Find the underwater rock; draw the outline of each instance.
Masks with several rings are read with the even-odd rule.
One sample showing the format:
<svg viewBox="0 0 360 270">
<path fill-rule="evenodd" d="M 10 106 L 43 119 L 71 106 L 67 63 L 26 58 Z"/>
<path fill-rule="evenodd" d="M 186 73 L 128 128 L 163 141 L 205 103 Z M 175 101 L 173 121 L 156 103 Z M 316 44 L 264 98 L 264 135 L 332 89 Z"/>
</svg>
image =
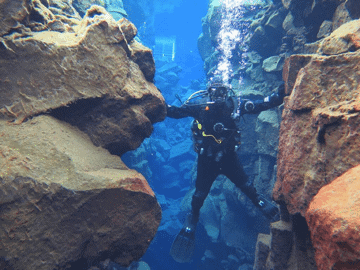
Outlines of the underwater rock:
<svg viewBox="0 0 360 270">
<path fill-rule="evenodd" d="M 318 52 L 327 55 L 334 55 L 357 50 L 360 48 L 360 20 L 354 20 L 350 22 L 345 24 L 340 27 L 331 33 L 331 35 L 323 40 L 321 44 Z"/>
<path fill-rule="evenodd" d="M 333 16 L 333 20 L 332 27 L 334 31 L 342 25 L 351 21 L 352 19 L 350 14 L 345 4 L 346 3 L 341 3 L 337 8 Z"/>
<path fill-rule="evenodd" d="M 108 258 L 125 267 L 142 257 L 154 236 L 161 220 L 161 209 L 153 192 L 142 175 L 126 167 L 118 156 L 111 155 L 107 150 L 93 145 L 88 136 L 77 128 L 51 117 L 42 115 L 35 117 L 20 125 L 11 125 L 0 119 L 0 184 L 0 240 L 2 247 L 0 256 L 8 269 L 34 270 L 64 269 L 70 266 L 74 269 L 85 261 L 100 261 Z"/>
<path fill-rule="evenodd" d="M 326 186 L 322 187 L 316 196 L 312 200 L 306 213 L 306 217 L 311 233 L 312 241 L 315 248 L 315 258 L 319 270 L 342 269 L 359 269 L 360 261 L 360 233 L 359 228 L 360 206 L 360 198 L 359 194 L 360 186 L 360 165 L 352 168 Z"/>
<path fill-rule="evenodd" d="M 332 31 L 332 22 L 328 20 L 325 20 L 321 25 L 319 31 L 317 35 L 317 38 L 323 38 L 329 36 Z"/>
<path fill-rule="evenodd" d="M 160 203 L 162 211 L 162 217 L 160 227 L 158 228 L 158 232 L 167 232 L 165 233 L 172 236 L 176 236 L 181 229 L 182 228 L 182 224 L 180 222 L 178 218 L 180 211 L 181 198 L 174 200 L 176 199 L 167 198 L 163 195 L 156 194 L 157 198 L 159 203 Z"/>
<path fill-rule="evenodd" d="M 145 137 L 151 136 L 153 122 L 161 121 L 165 116 L 165 106 L 163 97 L 153 83 L 155 67 L 151 51 L 134 40 L 137 31 L 134 25 L 125 19 L 116 22 L 103 7 L 92 6 L 81 21 L 71 16 L 55 15 L 39 1 L 31 2 L 28 18 L 21 21 L 30 23 L 22 26 L 26 31 L 15 31 L 11 34 L 3 35 L 0 50 L 1 65 L 0 70 L 2 76 L 0 82 L 0 118 L 14 121 L 19 124 L 28 117 L 61 107 L 61 111 L 52 112 L 60 119 L 68 121 L 88 134 L 95 145 L 114 149 L 120 155 L 139 146 Z M 64 26 L 61 31 L 48 31 L 48 26 L 57 22 Z M 3 14 L 7 18 L 13 18 L 12 14 Z M 37 12 L 36 16 L 31 14 Z"/>
<path fill-rule="evenodd" d="M 295 84 L 299 70 L 306 66 L 312 58 L 312 55 L 296 55 L 296 57 L 288 57 L 285 61 L 285 63 L 283 69 L 283 78 L 285 85 L 285 91 L 286 95 L 290 95 L 291 92 Z"/>
<path fill-rule="evenodd" d="M 266 263 L 270 250 L 270 248 L 271 236 L 266 234 L 259 233 L 258 236 L 256 245 L 255 258 L 254 266 L 253 270 L 265 270 L 265 267 Z"/>
<path fill-rule="evenodd" d="M 266 263 L 267 269 L 286 269 L 291 253 L 293 241 L 293 235 L 291 223 L 286 222 L 282 221 L 271 223 L 270 230 L 271 230 L 270 235 L 271 238 L 270 243 L 270 250 L 268 259 Z"/>
<path fill-rule="evenodd" d="M 1 17 L 0 24 L 0 36 L 4 35 L 8 33 L 13 29 L 19 28 L 20 26 L 18 22 L 22 21 L 25 17 L 27 17 L 30 12 L 30 5 L 29 1 L 25 0 L 19 1 L 8 0 L 4 0 L 0 2 Z M 0 40 L 2 42 L 3 42 L 1 38 Z"/>
<path fill-rule="evenodd" d="M 72 4 L 75 8 L 80 14 L 83 17 L 86 13 L 87 9 L 89 9 L 92 5 L 96 5 L 103 6 L 112 16 L 116 21 L 124 17 L 126 18 L 128 14 L 127 13 L 124 9 L 123 3 L 122 0 L 72 0 Z"/>
<path fill-rule="evenodd" d="M 205 17 L 202 18 L 202 32 L 199 37 L 197 43 L 198 50 L 201 57 L 203 61 L 210 57 L 215 52 L 214 47 L 216 47 L 217 42 L 218 34 L 220 30 L 222 22 L 222 8 L 221 3 L 217 0 L 210 0 L 209 3 L 208 11 Z M 206 71 L 208 74 L 209 68 Z"/>
<path fill-rule="evenodd" d="M 286 91 L 291 94 L 285 101 L 280 131 L 277 180 L 273 192 L 275 199 L 286 203 L 290 214 L 300 213 L 304 216 L 309 203 L 322 186 L 330 182 L 352 167 L 360 163 L 359 149 L 360 143 L 360 128 L 358 124 L 360 120 L 360 91 L 358 86 L 360 70 L 359 64 L 360 58 L 360 52 L 346 53 L 335 56 L 312 55 L 309 61 L 308 56 L 298 55 L 292 55 L 286 65 L 293 65 L 296 67 L 285 67 L 284 70 L 295 72 L 291 74 L 285 73 L 284 79 L 287 86 Z M 294 83 L 288 83 L 295 78 Z M 292 89 L 287 87 L 294 85 Z"/>
<path fill-rule="evenodd" d="M 155 76 L 156 86 L 159 88 L 166 100 L 172 100 L 174 97 L 174 91 L 176 94 L 177 88 L 177 83 L 179 82 L 180 78 L 179 74 L 181 73 L 182 69 L 179 65 L 174 62 L 161 61 L 157 61 L 156 78 Z"/>
<path fill-rule="evenodd" d="M 97 5 L 105 7 L 105 0 L 73 0 L 72 3 L 73 7 L 78 11 L 81 16 L 83 16 L 85 15 L 87 10 L 93 5 Z M 121 0 L 119 1 L 122 2 Z"/>
<path fill-rule="evenodd" d="M 276 158 L 268 155 L 261 154 L 253 157 L 257 159 L 255 160 L 253 167 L 248 174 L 254 177 L 253 183 L 258 193 L 271 199 L 271 191 L 275 182 L 273 178 L 275 177 L 276 171 Z"/>
<path fill-rule="evenodd" d="M 35 4 L 35 8 L 37 12 L 40 17 L 35 18 L 32 20 L 39 22 L 42 24 L 41 19 L 45 14 L 45 17 L 49 16 L 52 17 L 51 13 L 53 14 L 54 14 L 56 19 L 55 23 L 60 20 L 63 21 L 68 21 L 69 18 L 78 20 L 82 20 L 80 15 L 77 11 L 72 4 L 72 0 L 36 0 L 32 2 Z M 52 22 L 46 22 L 49 26 Z M 37 16 L 34 13 L 33 16 Z M 37 4 L 39 6 L 36 8 Z M 51 12 L 50 14 L 48 10 Z M 38 31 L 40 30 L 35 30 Z"/>
<path fill-rule="evenodd" d="M 265 25 L 271 27 L 275 29 L 280 28 L 285 17 L 284 14 L 285 16 L 284 12 L 279 12 L 277 9 L 275 12 L 271 14 L 268 20 Z"/>
<path fill-rule="evenodd" d="M 286 15 L 285 9 L 276 5 L 269 5 L 266 10 L 264 14 L 259 13 L 255 15 L 250 26 L 252 30 L 252 34 L 249 39 L 246 43 L 250 46 L 250 49 L 255 51 L 265 58 L 275 54 L 278 50 L 277 48 L 281 46 L 281 40 L 284 32 L 281 26 Z"/>
<path fill-rule="evenodd" d="M 287 32 L 288 32 L 295 28 L 294 23 L 294 17 L 292 13 L 290 11 L 285 18 L 282 24 L 283 29 Z"/>
<path fill-rule="evenodd" d="M 210 56 L 212 52 L 211 48 L 211 40 L 209 36 L 210 35 L 206 35 L 203 33 L 202 32 L 198 38 L 197 45 L 199 53 L 203 61 L 204 61 Z"/>
<path fill-rule="evenodd" d="M 272 110 L 267 110 L 269 111 L 264 111 L 260 113 L 257 119 L 256 126 L 255 130 L 257 134 L 257 142 L 258 154 L 269 155 L 276 158 L 278 145 L 278 137 L 280 124 L 279 121 L 279 116 L 277 112 Z"/>
<path fill-rule="evenodd" d="M 283 68 L 284 58 L 280 56 L 276 55 L 278 56 L 272 56 L 268 58 L 263 61 L 262 68 L 267 72 L 272 72 L 281 71 Z"/>
<path fill-rule="evenodd" d="M 169 159 L 172 159 L 189 153 L 190 151 L 192 154 L 193 148 L 193 142 L 191 139 L 187 139 L 177 144 L 172 146 L 170 150 L 170 154 Z"/>
<path fill-rule="evenodd" d="M 164 76 L 164 74 L 169 73 L 174 73 L 179 74 L 182 70 L 182 68 L 180 66 L 173 62 L 169 62 L 171 63 L 167 63 L 160 67 L 157 71 L 161 76 Z"/>
<path fill-rule="evenodd" d="M 166 74 L 166 78 L 168 83 L 171 85 L 176 85 L 179 81 L 180 79 L 178 75 L 174 72 L 170 72 Z"/>
</svg>

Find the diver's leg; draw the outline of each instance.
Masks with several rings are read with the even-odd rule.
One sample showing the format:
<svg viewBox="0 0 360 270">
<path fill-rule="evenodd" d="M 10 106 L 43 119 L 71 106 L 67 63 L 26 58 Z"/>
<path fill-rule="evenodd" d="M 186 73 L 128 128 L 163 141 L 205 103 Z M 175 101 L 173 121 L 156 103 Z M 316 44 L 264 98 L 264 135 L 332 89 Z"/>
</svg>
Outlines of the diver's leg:
<svg viewBox="0 0 360 270">
<path fill-rule="evenodd" d="M 192 210 L 191 211 L 191 216 L 187 219 L 191 219 L 190 223 L 195 224 L 197 223 L 199 218 L 200 210 L 209 192 L 214 181 L 218 175 L 219 170 L 218 163 L 213 160 L 213 158 L 202 155 L 198 155 L 197 176 L 195 186 L 195 192 L 193 195 L 191 205 Z"/>
<path fill-rule="evenodd" d="M 253 185 L 248 183 L 248 178 L 243 168 L 240 160 L 236 152 L 232 152 L 224 156 L 223 160 L 222 173 L 232 181 L 252 202 L 252 203 L 262 211 L 262 213 L 270 219 L 272 219 L 280 212 L 276 204 L 265 199 L 265 197 L 257 193 L 256 189 Z"/>
<path fill-rule="evenodd" d="M 231 152 L 226 154 L 223 158 L 222 163 L 222 173 L 234 183 L 255 205 L 258 203 L 258 195 L 256 190 L 253 185 L 248 183 L 248 177 L 245 172 L 242 165 L 240 160 L 236 152 Z"/>
</svg>

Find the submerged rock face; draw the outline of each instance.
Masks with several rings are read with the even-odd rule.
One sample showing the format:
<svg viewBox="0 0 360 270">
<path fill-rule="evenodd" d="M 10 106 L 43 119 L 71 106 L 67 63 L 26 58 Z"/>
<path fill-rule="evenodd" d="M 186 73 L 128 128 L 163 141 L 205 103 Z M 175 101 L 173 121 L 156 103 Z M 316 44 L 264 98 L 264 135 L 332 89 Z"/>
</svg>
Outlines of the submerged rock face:
<svg viewBox="0 0 360 270">
<path fill-rule="evenodd" d="M 319 270 L 336 269 L 359 269 L 360 259 L 360 235 L 359 228 L 360 206 L 359 186 L 360 184 L 360 166 L 358 165 L 337 178 L 332 182 L 321 189 L 311 202 L 306 214 L 306 217 L 311 233 L 313 244 L 316 250 L 316 260 Z"/>
<path fill-rule="evenodd" d="M 105 147 L 120 155 L 128 150 L 136 148 L 152 131 L 152 123 L 162 120 L 166 114 L 163 97 L 153 83 L 155 68 L 151 50 L 134 40 L 137 31 L 133 24 L 125 19 L 116 22 L 103 7 L 93 6 L 82 19 L 69 1 L 53 0 L 14 1 L 4 0 L 0 5 L 0 120 L 0 269 L 81 269 L 95 265 L 108 258 L 125 267 L 142 257 L 156 232 L 161 218 L 161 210 L 153 192 L 141 174 L 126 167 L 118 156 L 111 155 Z"/>
<path fill-rule="evenodd" d="M 67 264 L 76 269 L 76 265 L 82 260 L 96 262 L 109 258 L 122 265 L 126 266 L 143 255 L 155 234 L 161 218 L 161 209 L 151 189 L 142 175 L 133 170 L 129 170 L 121 161 L 119 157 L 111 155 L 104 149 L 94 146 L 86 135 L 77 129 L 50 116 L 39 116 L 20 125 L 9 126 L 5 121 L 0 121 L 0 179 L 0 215 L 2 220 L 0 227 L 1 256 L 10 269 L 64 269 Z"/>
<path fill-rule="evenodd" d="M 125 19 L 116 22 L 104 8 L 93 6 L 82 20 L 73 14 L 68 16 L 52 14 L 52 9 L 60 13 L 58 9 L 44 6 L 40 1 L 32 1 L 30 6 L 22 6 L 11 10 L 19 14 L 26 13 L 26 25 L 16 24 L 16 32 L 12 27 L 13 14 L 5 14 L 8 30 L 1 38 L 2 44 L 0 48 L 1 62 L 0 73 L 2 74 L 0 84 L 0 118 L 21 122 L 31 116 L 68 105 L 72 110 L 63 110 L 58 117 L 74 124 L 87 133 L 95 144 L 99 146 L 116 148 L 118 155 L 139 146 L 144 138 L 152 133 L 152 123 L 163 120 L 165 113 L 164 101 L 159 91 L 152 83 L 155 71 L 155 67 L 151 50 L 138 43 L 134 38 L 137 32 L 135 26 Z M 81 108 L 76 107 L 77 101 L 81 101 Z"/>
<path fill-rule="evenodd" d="M 291 214 L 300 213 L 304 216 L 309 203 L 322 186 L 332 181 L 346 171 L 360 163 L 359 153 L 360 137 L 360 128 L 358 124 L 360 119 L 360 91 L 358 84 L 360 77 L 360 71 L 359 67 L 360 55 L 358 51 L 329 56 L 315 55 L 310 56 L 294 55 L 289 58 L 286 65 L 284 74 L 287 79 L 287 87 L 294 87 L 286 90 L 291 93 L 285 104 L 280 132 L 277 181 L 274 188 L 274 197 L 278 200 L 285 201 Z M 333 44 L 329 39 L 338 39 L 337 33 L 324 40 L 323 47 L 326 43 Z M 291 74 L 286 74 L 288 70 L 297 73 L 296 77 Z M 359 26 L 360 21 L 356 21 Z"/>
</svg>

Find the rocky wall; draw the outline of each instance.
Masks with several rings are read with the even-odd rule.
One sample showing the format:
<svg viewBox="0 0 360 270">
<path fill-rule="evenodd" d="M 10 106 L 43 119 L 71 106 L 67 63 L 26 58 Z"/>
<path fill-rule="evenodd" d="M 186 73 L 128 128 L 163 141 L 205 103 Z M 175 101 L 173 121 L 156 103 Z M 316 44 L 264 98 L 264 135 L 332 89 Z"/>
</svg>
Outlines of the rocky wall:
<svg viewBox="0 0 360 270">
<path fill-rule="evenodd" d="M 142 175 L 124 165 L 119 156 L 129 150 L 137 148 L 146 137 L 151 135 L 153 123 L 163 120 L 165 113 L 164 99 L 153 83 L 155 68 L 152 52 L 134 39 L 138 29 L 126 19 L 117 21 L 102 7 L 94 6 L 87 10 L 82 19 L 70 1 L 6 1 L 0 3 L 1 20 L 0 49 L 0 240 L 0 269 L 83 269 L 107 264 L 111 261 L 125 267 L 142 257 L 154 236 L 161 221 L 161 209 L 152 190 Z"/>
<path fill-rule="evenodd" d="M 280 132 L 279 151 L 276 165 L 271 169 L 277 176 L 273 196 L 280 203 L 282 211 L 282 221 L 289 222 L 289 226 L 277 235 L 287 236 L 293 243 L 285 252 L 276 252 L 285 242 L 272 239 L 272 235 L 261 237 L 258 243 L 262 247 L 257 250 L 254 269 L 316 269 L 319 264 L 319 258 L 315 260 L 310 231 L 314 232 L 320 228 L 309 227 L 304 218 L 310 203 L 321 187 L 329 183 L 351 168 L 360 163 L 357 155 L 359 142 L 358 130 L 359 82 L 358 58 L 359 38 L 359 2 L 351 0 L 331 1 L 315 1 L 283 0 L 262 2 L 261 6 L 254 7 L 255 13 L 246 12 L 231 25 L 249 25 L 250 35 L 246 35 L 244 41 L 239 39 L 231 49 L 232 87 L 245 95 L 258 91 L 262 95 L 266 95 L 282 80 L 281 75 L 282 70 L 288 96 L 285 101 Z M 241 154 L 249 159 L 249 152 L 254 156 L 248 168 L 259 168 L 259 177 L 255 177 L 254 182 L 258 189 L 263 192 L 272 188 L 273 183 L 269 186 L 269 176 L 271 172 L 268 166 L 260 166 L 265 159 L 271 167 L 271 156 L 277 153 L 276 143 L 266 140 L 266 133 L 276 129 L 263 130 L 259 127 L 254 128 L 255 123 L 260 123 L 262 119 L 270 119 L 270 115 L 261 115 L 255 122 L 247 120 Z M 222 56 L 218 35 L 224 11 L 218 1 L 210 1 L 208 14 L 203 19 L 203 31 L 198 40 L 199 51 L 204 61 L 204 68 L 208 78 L 213 77 Z M 356 261 L 353 257 L 351 266 L 339 260 L 326 269 L 346 267 L 357 267 Z M 346 247 L 340 245 L 338 254 L 344 254 Z M 258 137 L 248 135 L 253 134 L 256 129 Z M 335 261 L 333 254 L 322 255 L 329 256 Z M 278 119 L 282 119 L 278 110 Z M 277 257 L 273 254 L 285 254 Z M 263 146 L 264 140 L 269 145 Z M 316 248 L 321 252 L 322 246 Z"/>
<path fill-rule="evenodd" d="M 153 192 L 142 175 L 133 170 L 129 170 L 122 162 L 118 156 L 111 155 L 104 149 L 93 145 L 88 136 L 76 128 L 49 116 L 38 116 L 20 125 L 9 126 L 3 119 L 0 125 L 0 169 L 1 241 L 1 260 L 5 263 L 6 269 L 85 269 L 109 258 L 121 265 L 126 266 L 142 257 L 155 234 L 161 219 L 161 210 Z"/>
<path fill-rule="evenodd" d="M 354 237 L 347 234 L 357 226 L 356 220 L 345 216 L 337 216 L 338 210 L 336 204 L 340 200 L 334 195 L 324 199 L 322 189 L 328 189 L 333 187 L 343 173 L 356 166 L 360 163 L 358 154 L 360 142 L 359 129 L 360 94 L 358 84 L 360 80 L 358 40 L 360 25 L 360 20 L 352 20 L 333 31 L 330 36 L 326 37 L 316 44 L 315 49 L 316 54 L 293 55 L 287 59 L 284 68 L 284 79 L 289 97 L 286 98 L 280 130 L 277 179 L 273 192 L 274 198 L 286 207 L 283 211 L 291 214 L 290 220 L 293 225 L 301 221 L 302 225 L 293 230 L 295 240 L 300 238 L 295 236 L 305 232 L 306 243 L 299 242 L 302 249 L 300 249 L 295 244 L 292 248 L 292 254 L 287 263 L 287 269 L 300 269 L 305 265 L 309 269 L 314 269 L 316 260 L 316 269 L 356 269 L 358 265 L 357 248 L 353 245 Z M 353 200 L 346 200 L 344 207 L 356 214 L 358 206 L 351 202 L 357 199 L 355 194 Z M 324 219 L 335 226 L 329 230 L 325 229 Z M 338 196 L 350 196 L 347 191 L 337 190 Z M 307 224 L 303 221 L 306 215 Z M 344 226 L 349 229 L 338 229 Z M 343 225 L 336 225 L 339 221 Z M 306 250 L 305 256 L 302 250 Z M 302 263 L 307 260 L 307 264 Z"/>
<path fill-rule="evenodd" d="M 360 165 L 357 165 L 344 173 L 329 184 L 321 188 L 317 195 L 312 200 L 306 214 L 306 219 L 309 225 L 311 232 L 313 244 L 316 250 L 315 257 L 319 270 L 328 269 L 358 269 L 360 265 L 359 226 L 360 199 L 359 190 Z"/>
<path fill-rule="evenodd" d="M 0 118 L 20 122 L 29 117 L 62 107 L 62 109 L 54 112 L 56 116 L 78 126 L 82 130 L 87 133 L 97 146 L 111 147 L 120 155 L 139 146 L 144 138 L 150 136 L 152 129 L 152 123 L 162 120 L 165 115 L 164 100 L 157 88 L 152 83 L 155 72 L 155 67 L 151 50 L 134 40 L 137 30 L 127 19 L 117 22 L 101 7 L 93 6 L 82 20 L 56 15 L 39 1 L 32 1 L 30 7 L 22 6 L 29 15 L 23 19 L 30 22 L 23 24 L 18 23 L 16 30 L 10 30 L 2 36 L 1 58 L 2 58 L 0 87 L 7 91 L 1 91 Z M 50 27 L 51 31 L 42 31 Z"/>
<path fill-rule="evenodd" d="M 323 185 L 329 183 L 346 171 L 360 162 L 357 154 L 359 142 L 358 127 L 360 105 L 360 100 L 358 83 L 360 79 L 359 60 L 359 52 L 352 40 L 357 40 L 360 30 L 360 20 L 356 20 L 340 27 L 321 43 L 317 55 L 294 55 L 289 58 L 284 69 L 284 75 L 287 79 L 288 91 L 291 95 L 286 99 L 280 133 L 280 143 L 278 169 L 278 180 L 274 189 L 274 195 L 277 200 L 284 200 L 288 206 L 288 210 L 292 214 L 300 213 L 304 216 L 308 206 L 313 197 Z M 340 46 L 346 37 L 347 41 L 344 49 Z M 333 51 L 332 55 L 324 56 L 325 52 Z M 352 52 L 345 51 L 350 47 L 356 51 Z"/>
</svg>

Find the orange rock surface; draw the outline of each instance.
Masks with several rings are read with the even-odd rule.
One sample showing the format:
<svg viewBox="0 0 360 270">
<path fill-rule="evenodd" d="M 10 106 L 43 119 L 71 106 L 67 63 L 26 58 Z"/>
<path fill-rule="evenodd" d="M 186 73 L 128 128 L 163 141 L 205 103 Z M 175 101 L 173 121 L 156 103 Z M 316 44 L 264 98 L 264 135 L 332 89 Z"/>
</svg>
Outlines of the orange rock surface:
<svg viewBox="0 0 360 270">
<path fill-rule="evenodd" d="M 131 262 L 140 258 L 145 252 L 156 232 L 161 219 L 161 208 L 145 178 L 138 172 L 128 169 L 118 156 L 112 155 L 105 149 L 93 145 L 88 136 L 75 127 L 49 116 L 41 115 L 19 125 L 10 125 L 0 119 L 0 256 L 6 257 L 7 269 L 37 270 L 64 269 L 67 264 L 74 264 L 81 260 L 93 260 L 103 258 L 104 254 L 121 265 L 128 266 Z"/>
<path fill-rule="evenodd" d="M 360 89 L 359 85 L 360 77 L 360 49 L 353 52 L 336 51 L 331 49 L 333 45 L 348 38 L 349 42 L 355 42 L 360 26 L 360 19 L 341 27 L 330 36 L 324 40 L 319 51 L 331 51 L 335 54 L 329 56 L 316 54 L 308 55 L 293 55 L 287 59 L 283 70 L 286 92 L 289 96 L 285 98 L 285 102 L 280 130 L 277 179 L 273 191 L 274 200 L 285 201 L 290 214 L 300 213 L 304 216 L 310 202 L 317 193 L 321 187 L 332 181 L 351 168 L 360 163 L 360 128 L 359 124 L 360 118 Z M 354 50 L 359 47 L 351 46 Z"/>
<path fill-rule="evenodd" d="M 151 50 L 136 41 L 137 28 L 125 18 L 116 22 L 105 9 L 99 6 L 92 6 L 81 20 L 78 14 L 73 14 L 70 2 L 63 1 L 61 15 L 54 13 L 57 9 L 51 6 L 47 7 L 39 1 L 29 1 L 29 5 L 14 4 L 7 0 L 0 7 L 7 6 L 7 9 L 0 9 L 0 14 L 4 20 L 0 24 L 7 32 L 0 31 L 0 118 L 19 123 L 32 116 L 62 108 L 60 119 L 68 122 L 76 126 L 89 135 L 93 143 L 98 146 L 117 148 L 119 155 L 136 148 L 152 133 L 152 124 L 165 118 L 165 102 L 160 92 L 153 83 L 155 65 Z"/>
<path fill-rule="evenodd" d="M 313 244 L 316 250 L 316 260 L 319 270 L 360 269 L 360 164 L 345 173 L 336 179 L 331 183 L 321 188 L 319 192 L 312 200 L 306 213 L 306 217 L 311 233 Z"/>
<path fill-rule="evenodd" d="M 0 210 L 0 269 L 42 270 L 55 269 L 78 269 L 78 263 L 109 259 L 126 267 L 143 256 L 158 228 L 161 218 L 161 208 L 145 178 L 139 173 L 126 167 L 118 156 L 110 154 L 104 147 L 116 149 L 117 155 L 136 148 L 152 133 L 152 123 L 163 120 L 166 111 L 163 97 L 153 83 L 155 68 L 152 51 L 135 40 L 137 28 L 125 18 L 116 22 L 103 7 L 92 6 L 82 19 L 72 6 L 72 0 L 38 0 L 26 1 L 0 0 Z"/>
<path fill-rule="evenodd" d="M 360 163 L 360 128 L 358 124 L 360 119 L 360 90 L 358 83 L 360 76 L 360 68 L 358 64 L 360 60 L 359 52 L 330 56 L 312 55 L 310 60 L 301 55 L 292 55 L 287 63 L 290 67 L 283 68 L 298 75 L 291 74 L 287 76 L 287 87 L 291 88 L 291 94 L 285 101 L 280 130 L 277 179 L 273 192 L 275 199 L 285 201 L 290 214 L 300 213 L 304 215 L 309 203 L 321 187 L 333 180 L 349 169 Z M 304 62 L 304 67 L 298 67 L 299 62 Z"/>
</svg>

